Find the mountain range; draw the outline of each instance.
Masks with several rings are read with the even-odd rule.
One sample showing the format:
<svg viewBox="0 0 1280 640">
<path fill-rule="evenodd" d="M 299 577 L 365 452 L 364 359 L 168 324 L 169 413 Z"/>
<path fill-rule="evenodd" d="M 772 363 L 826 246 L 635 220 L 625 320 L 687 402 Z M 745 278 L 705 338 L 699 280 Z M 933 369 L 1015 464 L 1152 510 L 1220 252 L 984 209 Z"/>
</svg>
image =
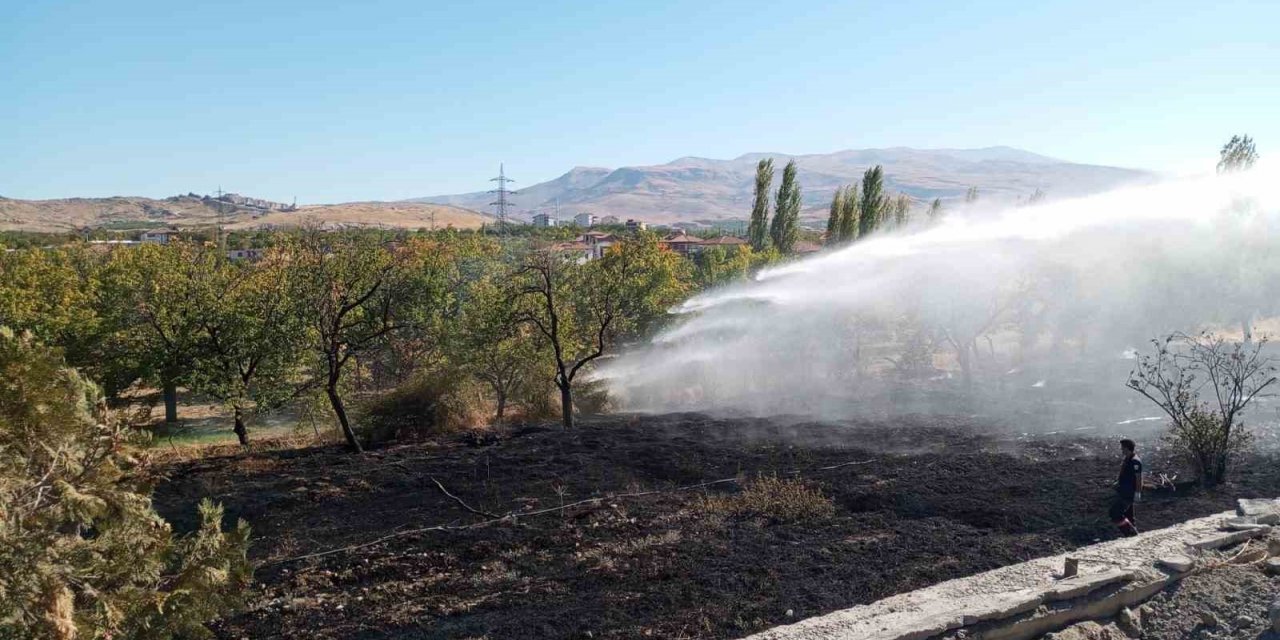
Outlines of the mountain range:
<svg viewBox="0 0 1280 640">
<path fill-rule="evenodd" d="M 1014 202 L 1041 190 L 1050 198 L 1084 195 L 1154 178 L 1153 174 L 1139 170 L 1068 162 L 1009 147 L 998 146 L 974 149 L 916 149 L 904 147 L 841 151 L 827 154 L 791 155 L 780 153 L 749 153 L 730 160 L 685 157 L 660 165 L 617 168 L 576 167 L 557 178 L 520 189 L 512 197 L 514 218 L 526 220 L 535 213 L 559 211 L 563 219 L 582 212 L 661 223 L 741 219 L 749 216 L 757 161 L 773 158 L 776 190 L 784 164 L 795 159 L 803 195 L 804 216 L 824 216 L 835 188 L 858 181 L 867 167 L 883 165 L 887 192 L 907 193 L 920 207 L 937 197 L 945 201 L 960 199 L 974 186 L 984 201 Z M 411 201 L 449 205 L 480 211 L 492 211 L 493 193 L 483 192 L 415 198 Z"/>
</svg>

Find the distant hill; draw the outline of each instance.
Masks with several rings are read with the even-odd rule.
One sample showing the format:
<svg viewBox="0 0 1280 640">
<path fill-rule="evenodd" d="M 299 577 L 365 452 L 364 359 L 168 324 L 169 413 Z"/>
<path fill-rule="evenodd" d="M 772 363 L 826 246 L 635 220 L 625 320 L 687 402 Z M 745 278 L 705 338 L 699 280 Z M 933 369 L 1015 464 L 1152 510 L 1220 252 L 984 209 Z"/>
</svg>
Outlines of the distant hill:
<svg viewBox="0 0 1280 640">
<path fill-rule="evenodd" d="M 924 149 L 896 148 L 840 151 L 835 153 L 793 156 L 781 153 L 749 153 L 730 160 L 684 157 L 665 164 L 614 169 L 578 167 L 553 180 L 521 188 L 513 198 L 517 217 L 527 219 L 533 212 L 551 210 L 558 201 L 563 218 L 582 212 L 663 223 L 741 218 L 749 215 L 756 162 L 767 157 L 775 159 L 775 190 L 783 167 L 793 157 L 797 162 L 807 216 L 824 215 L 835 188 L 858 180 L 866 169 L 877 164 L 884 166 L 888 191 L 905 193 L 922 203 L 937 198 L 952 200 L 962 198 L 970 187 L 978 187 L 983 200 L 1016 201 L 1042 189 L 1051 198 L 1090 194 L 1154 177 L 1146 171 L 1068 162 L 1009 147 L 993 147 L 976 149 Z M 412 200 L 487 211 L 494 196 L 486 191 L 465 194 L 425 197 Z"/>
<path fill-rule="evenodd" d="M 233 228 L 251 228 L 265 225 L 292 226 L 308 221 L 331 225 L 356 226 L 381 226 L 403 228 L 435 227 L 475 228 L 491 220 L 491 216 L 453 206 L 410 202 L 367 202 L 326 205 L 302 205 L 295 211 L 270 211 L 248 206 L 239 206 L 192 195 L 158 199 L 137 197 L 81 198 L 50 200 L 19 200 L 0 197 L 0 230 L 16 230 L 58 232 L 88 227 L 95 228 L 106 227 L 124 229 L 169 225 L 181 227 L 206 226 L 220 223 Z"/>
</svg>

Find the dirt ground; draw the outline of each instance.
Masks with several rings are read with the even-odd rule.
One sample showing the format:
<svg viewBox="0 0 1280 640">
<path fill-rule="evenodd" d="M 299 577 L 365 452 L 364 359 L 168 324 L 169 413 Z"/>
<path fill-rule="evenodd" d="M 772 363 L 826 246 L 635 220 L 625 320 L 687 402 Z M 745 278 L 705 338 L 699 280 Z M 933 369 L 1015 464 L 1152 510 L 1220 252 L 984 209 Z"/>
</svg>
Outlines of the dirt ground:
<svg viewBox="0 0 1280 640">
<path fill-rule="evenodd" d="M 195 502 L 208 495 L 253 524 L 259 584 L 248 609 L 216 624 L 219 637 L 396 638 L 727 638 L 1112 537 L 1106 510 L 1117 465 L 1115 441 L 1058 435 L 1030 437 L 961 419 L 922 418 L 840 424 L 715 418 L 694 414 L 590 419 L 571 433 L 552 426 L 522 427 L 493 440 L 469 438 L 391 447 L 356 456 L 336 448 L 275 451 L 171 463 L 156 504 L 180 528 L 191 525 Z M 1280 468 L 1271 457 L 1248 459 L 1222 491 L 1149 492 L 1139 511 L 1139 526 L 1153 528 L 1232 508 L 1236 497 L 1280 496 Z M 677 492 L 678 487 L 728 478 L 749 479 L 763 474 L 799 479 L 829 497 L 835 509 L 799 522 L 730 514 L 707 508 L 710 496 L 733 495 L 742 485 L 734 480 Z M 603 497 L 568 509 L 465 528 L 494 514 L 535 511 Z M 1149 472 L 1172 470 L 1158 450 L 1144 455 Z"/>
<path fill-rule="evenodd" d="M 1267 576 L 1258 564 L 1230 566 L 1190 576 L 1172 587 L 1158 594 L 1143 606 L 1141 618 L 1143 638 L 1154 640 L 1280 640 L 1280 635 L 1272 632 L 1268 612 L 1270 603 L 1280 596 L 1280 579 Z"/>
</svg>

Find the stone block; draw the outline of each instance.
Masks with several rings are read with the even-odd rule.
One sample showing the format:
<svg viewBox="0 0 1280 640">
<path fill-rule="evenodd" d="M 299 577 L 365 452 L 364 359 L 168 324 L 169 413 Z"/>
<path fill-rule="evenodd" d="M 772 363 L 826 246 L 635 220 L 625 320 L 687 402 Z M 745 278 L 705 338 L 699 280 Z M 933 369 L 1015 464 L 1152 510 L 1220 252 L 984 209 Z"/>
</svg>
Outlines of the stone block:
<svg viewBox="0 0 1280 640">
<path fill-rule="evenodd" d="M 1269 527 L 1265 529 L 1254 529 L 1224 533 L 1207 536 L 1188 543 L 1191 547 L 1202 550 L 1208 550 L 1224 548 L 1237 544 L 1249 539 L 1266 535 L 1269 531 Z"/>
<path fill-rule="evenodd" d="M 963 614 L 963 624 L 967 626 L 987 621 L 1000 620 L 1033 610 L 1043 602 L 1041 591 L 1034 589 L 1024 589 L 1017 591 L 995 594 L 975 602 L 965 607 Z"/>
<path fill-rule="evenodd" d="M 1280 575 L 1280 558 L 1269 558 L 1265 563 L 1264 568 L 1266 572 L 1271 575 Z"/>
<path fill-rule="evenodd" d="M 1280 500 L 1272 499 L 1243 499 L 1238 499 L 1237 515 L 1242 516 L 1267 516 L 1280 517 Z"/>
<path fill-rule="evenodd" d="M 1165 556 L 1157 560 L 1157 565 L 1162 568 L 1175 573 L 1184 573 L 1191 570 L 1195 565 L 1195 561 L 1191 557 L 1183 555 Z"/>
<path fill-rule="evenodd" d="M 1116 569 L 1112 569 L 1098 573 L 1089 574 L 1063 580 L 1043 592 L 1043 601 L 1050 602 L 1070 599 L 1082 596 L 1114 583 L 1131 581 L 1135 574 L 1131 571 Z"/>
<path fill-rule="evenodd" d="M 1126 635 L 1137 638 L 1142 636 L 1142 623 L 1140 613 L 1134 609 L 1124 608 L 1117 617 L 1117 625 Z"/>
</svg>

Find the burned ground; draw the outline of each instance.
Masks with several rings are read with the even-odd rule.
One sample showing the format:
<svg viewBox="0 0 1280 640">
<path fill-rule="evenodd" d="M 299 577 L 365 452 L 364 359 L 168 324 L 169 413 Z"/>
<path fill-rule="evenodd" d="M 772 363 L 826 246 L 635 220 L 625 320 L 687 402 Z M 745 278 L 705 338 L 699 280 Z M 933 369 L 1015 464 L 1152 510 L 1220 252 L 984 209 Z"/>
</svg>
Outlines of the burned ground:
<svg viewBox="0 0 1280 640">
<path fill-rule="evenodd" d="M 335 448 L 278 451 L 173 463 L 157 493 L 157 505 L 179 528 L 189 525 L 194 503 L 208 495 L 253 524 L 258 584 L 246 610 L 216 624 L 221 637 L 410 638 L 732 637 L 1113 536 L 1105 515 L 1116 464 L 1113 441 L 1046 436 L 1028 438 L 960 420 L 927 418 L 844 424 L 718 419 L 697 415 L 598 418 L 569 433 L 554 427 L 518 429 L 495 442 L 455 441 L 391 447 L 356 456 Z M 713 480 L 761 475 L 796 477 L 831 498 L 835 513 L 793 522 L 762 516 L 733 516 L 708 507 L 708 497 L 741 490 L 733 480 L 685 491 L 674 488 Z M 1222 491 L 1151 492 L 1139 510 L 1139 525 L 1150 529 L 1233 507 L 1235 497 L 1280 495 L 1280 471 L 1270 457 L 1247 460 Z M 434 525 L 462 526 L 488 519 L 466 508 L 497 514 L 545 509 L 598 497 L 600 501 L 470 528 L 416 531 Z M 1156 472 L 1170 467 L 1153 451 L 1146 466 Z M 296 558 L 356 546 L 318 557 Z"/>
</svg>

